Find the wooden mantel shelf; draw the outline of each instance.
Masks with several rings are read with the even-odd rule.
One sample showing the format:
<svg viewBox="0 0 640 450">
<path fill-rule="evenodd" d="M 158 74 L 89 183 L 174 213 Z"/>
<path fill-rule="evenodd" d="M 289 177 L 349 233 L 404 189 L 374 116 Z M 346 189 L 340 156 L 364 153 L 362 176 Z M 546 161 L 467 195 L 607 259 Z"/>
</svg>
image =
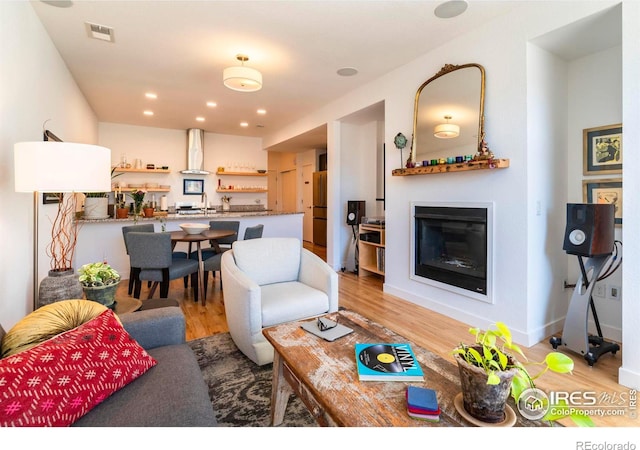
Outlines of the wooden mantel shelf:
<svg viewBox="0 0 640 450">
<path fill-rule="evenodd" d="M 488 160 L 476 160 L 460 163 L 442 164 L 431 166 L 425 166 L 413 168 L 395 169 L 392 172 L 392 176 L 402 176 L 419 175 L 456 172 L 476 170 L 496 169 L 500 169 L 509 167 L 509 159 L 494 159 Z"/>
</svg>

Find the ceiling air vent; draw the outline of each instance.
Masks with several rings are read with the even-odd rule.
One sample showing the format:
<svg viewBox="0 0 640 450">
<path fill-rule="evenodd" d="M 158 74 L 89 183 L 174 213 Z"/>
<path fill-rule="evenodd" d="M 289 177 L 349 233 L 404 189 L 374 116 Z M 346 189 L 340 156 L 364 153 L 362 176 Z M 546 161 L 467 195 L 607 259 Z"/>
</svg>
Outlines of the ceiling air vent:
<svg viewBox="0 0 640 450">
<path fill-rule="evenodd" d="M 114 42 L 114 32 L 113 28 L 101 25 L 85 22 L 85 23 L 89 37 L 109 42 Z"/>
</svg>

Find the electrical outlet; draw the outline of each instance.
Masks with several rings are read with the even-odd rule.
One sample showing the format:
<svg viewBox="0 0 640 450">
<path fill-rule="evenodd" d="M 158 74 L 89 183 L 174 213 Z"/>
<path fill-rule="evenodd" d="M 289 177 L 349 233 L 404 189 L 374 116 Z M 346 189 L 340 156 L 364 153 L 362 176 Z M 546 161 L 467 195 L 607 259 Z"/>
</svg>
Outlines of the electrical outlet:
<svg viewBox="0 0 640 450">
<path fill-rule="evenodd" d="M 614 300 L 620 300 L 622 294 L 621 291 L 621 286 L 609 284 L 607 284 L 607 288 L 606 291 L 607 295 L 607 299 Z"/>
<path fill-rule="evenodd" d="M 605 284 L 601 283 L 596 283 L 592 292 L 592 296 L 600 298 L 605 298 L 606 296 L 606 288 Z"/>
</svg>

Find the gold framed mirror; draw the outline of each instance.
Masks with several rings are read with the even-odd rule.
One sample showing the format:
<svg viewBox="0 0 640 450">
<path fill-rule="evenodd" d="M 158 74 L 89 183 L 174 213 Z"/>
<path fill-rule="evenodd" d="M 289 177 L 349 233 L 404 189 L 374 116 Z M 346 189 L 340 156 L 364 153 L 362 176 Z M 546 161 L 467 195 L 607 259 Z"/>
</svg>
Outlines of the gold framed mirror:
<svg viewBox="0 0 640 450">
<path fill-rule="evenodd" d="M 437 73 L 421 85 L 416 92 L 414 107 L 413 137 L 410 158 L 413 163 L 455 156 L 475 155 L 484 137 L 484 118 L 485 72 L 483 66 L 473 63 L 461 65 L 446 65 Z"/>
</svg>

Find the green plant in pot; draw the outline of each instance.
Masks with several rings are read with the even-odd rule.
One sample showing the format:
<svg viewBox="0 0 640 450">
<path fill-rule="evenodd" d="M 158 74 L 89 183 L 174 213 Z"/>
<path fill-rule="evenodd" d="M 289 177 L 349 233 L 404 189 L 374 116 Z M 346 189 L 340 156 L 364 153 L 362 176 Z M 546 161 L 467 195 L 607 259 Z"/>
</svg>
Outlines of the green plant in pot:
<svg viewBox="0 0 640 450">
<path fill-rule="evenodd" d="M 115 294 L 121 278 L 118 272 L 109 265 L 102 262 L 84 264 L 79 270 L 79 281 L 88 300 L 96 301 L 106 306 L 111 308 L 115 307 Z"/>
<path fill-rule="evenodd" d="M 473 327 L 468 331 L 475 336 L 475 342 L 470 345 L 462 343 L 452 351 L 459 368 L 463 402 L 465 411 L 479 421 L 489 423 L 499 423 L 504 421 L 507 402 L 510 395 L 517 402 L 524 391 L 535 387 L 535 380 L 550 370 L 559 373 L 571 373 L 575 364 L 571 358 L 559 352 L 549 352 L 542 362 L 529 362 L 520 348 L 513 342 L 510 329 L 503 322 L 497 322 L 494 326 L 485 331 Z M 569 408 L 562 409 L 563 405 L 555 405 L 552 409 L 545 405 L 547 411 L 555 411 L 554 415 L 547 413 L 542 420 L 557 420 L 568 416 L 579 425 L 591 426 L 593 424 L 588 417 L 570 414 Z M 516 354 L 528 364 L 542 367 L 536 374 L 530 374 L 524 364 L 517 359 Z M 564 412 L 557 415 L 559 410 Z"/>
</svg>

